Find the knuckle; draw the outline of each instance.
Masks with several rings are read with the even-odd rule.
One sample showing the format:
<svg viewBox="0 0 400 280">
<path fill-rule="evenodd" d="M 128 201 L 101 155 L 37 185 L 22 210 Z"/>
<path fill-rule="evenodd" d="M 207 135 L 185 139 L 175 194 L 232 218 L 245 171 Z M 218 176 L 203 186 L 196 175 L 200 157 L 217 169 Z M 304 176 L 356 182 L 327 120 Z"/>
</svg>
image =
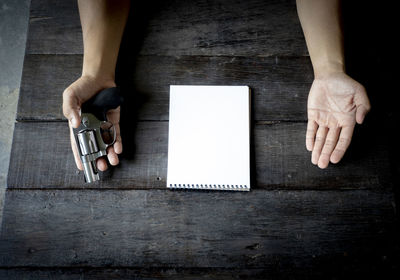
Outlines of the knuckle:
<svg viewBox="0 0 400 280">
<path fill-rule="evenodd" d="M 346 150 L 347 149 L 340 148 L 336 148 L 334 151 L 334 152 L 336 155 L 340 155 L 340 156 L 344 154 Z"/>
<path fill-rule="evenodd" d="M 73 94 L 73 91 L 67 88 L 67 89 L 64 90 L 63 95 L 63 102 L 62 107 L 64 116 L 68 118 L 69 111 L 68 104 L 67 100 L 71 98 Z"/>
<path fill-rule="evenodd" d="M 70 88 L 66 88 L 63 92 L 63 98 L 68 98 L 73 96 L 74 95 L 74 91 Z"/>
<path fill-rule="evenodd" d="M 338 142 L 339 145 L 344 146 L 348 145 L 350 143 L 350 139 L 348 138 L 340 138 Z"/>
<path fill-rule="evenodd" d="M 327 152 L 323 152 L 325 151 L 321 152 L 321 157 L 328 157 L 329 158 L 331 154 Z"/>
<path fill-rule="evenodd" d="M 330 147 L 334 146 L 335 145 L 335 141 L 334 141 L 330 139 L 326 139 L 325 144 L 325 146 Z"/>
<path fill-rule="evenodd" d="M 69 116 L 69 113 L 65 107 L 64 105 L 63 108 L 63 112 L 64 118 L 65 116 L 68 120 Z"/>
<path fill-rule="evenodd" d="M 306 132 L 309 136 L 310 135 L 315 134 L 315 130 L 311 129 L 307 129 Z"/>
</svg>

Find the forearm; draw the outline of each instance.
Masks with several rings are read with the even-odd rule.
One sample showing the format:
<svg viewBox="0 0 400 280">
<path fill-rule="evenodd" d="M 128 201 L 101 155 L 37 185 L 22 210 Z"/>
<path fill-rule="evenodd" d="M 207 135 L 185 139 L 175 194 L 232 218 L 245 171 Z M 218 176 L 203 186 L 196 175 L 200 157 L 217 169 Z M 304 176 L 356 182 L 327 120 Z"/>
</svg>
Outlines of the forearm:
<svg viewBox="0 0 400 280">
<path fill-rule="evenodd" d="M 322 76 L 334 72 L 343 72 L 345 68 L 344 61 L 343 39 L 340 16 L 340 0 L 297 0 L 297 9 L 299 17 L 306 41 L 311 60 L 313 65 L 314 73 L 316 77 Z"/>
<path fill-rule="evenodd" d="M 115 68 L 124 28 L 128 17 L 130 0 L 79 0 L 78 3 L 83 35 L 84 54 L 82 76 L 86 76 L 114 80 L 115 76 Z"/>
</svg>

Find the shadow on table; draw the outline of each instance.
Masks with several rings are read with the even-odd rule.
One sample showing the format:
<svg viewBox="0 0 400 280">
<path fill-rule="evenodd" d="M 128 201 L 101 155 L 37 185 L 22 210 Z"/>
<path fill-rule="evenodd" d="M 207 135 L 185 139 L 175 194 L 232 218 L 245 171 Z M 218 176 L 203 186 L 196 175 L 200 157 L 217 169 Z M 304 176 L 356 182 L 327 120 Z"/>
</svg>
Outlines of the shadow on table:
<svg viewBox="0 0 400 280">
<path fill-rule="evenodd" d="M 121 107 L 121 112 L 120 125 L 123 148 L 123 152 L 119 159 L 128 160 L 134 160 L 136 149 L 135 137 L 139 113 L 144 104 L 149 102 L 149 97 L 138 89 L 134 82 L 133 76 L 135 69 L 136 61 L 147 33 L 149 20 L 162 8 L 160 5 L 152 5 L 153 1 L 132 1 L 131 7 L 121 44 L 116 69 L 116 83 L 121 89 L 121 93 L 124 99 L 123 105 Z M 121 164 L 114 166 L 109 166 L 108 170 L 101 175 L 103 179 L 110 179 L 115 169 L 122 168 Z"/>
<path fill-rule="evenodd" d="M 398 62 L 397 53 L 396 34 L 398 34 L 396 9 L 393 3 L 379 3 L 359 0 L 355 1 L 343 1 L 343 15 L 345 42 L 346 68 L 349 75 L 364 85 L 366 89 L 373 109 L 368 115 L 363 126 L 357 126 L 350 150 L 351 156 L 359 156 L 370 150 L 370 145 L 388 144 L 393 177 L 389 179 L 394 187 L 398 211 L 400 199 L 400 192 L 396 186 L 400 183 L 398 176 L 400 172 L 400 166 L 398 159 L 400 155 L 397 134 L 398 125 L 400 120 L 398 112 L 400 97 L 396 88 Z"/>
</svg>

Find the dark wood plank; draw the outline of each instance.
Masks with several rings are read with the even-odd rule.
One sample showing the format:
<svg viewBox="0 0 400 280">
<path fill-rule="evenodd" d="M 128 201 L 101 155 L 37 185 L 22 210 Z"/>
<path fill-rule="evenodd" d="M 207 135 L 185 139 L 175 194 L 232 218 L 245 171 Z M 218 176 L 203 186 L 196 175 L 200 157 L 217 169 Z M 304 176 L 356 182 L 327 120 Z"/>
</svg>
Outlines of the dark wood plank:
<svg viewBox="0 0 400 280">
<path fill-rule="evenodd" d="M 39 123 L 16 123 L 8 179 L 8 188 L 146 188 L 165 188 L 166 184 L 167 164 L 168 122 L 148 122 L 128 123 L 123 119 L 121 124 L 124 149 L 120 166 L 107 173 L 104 181 L 88 185 L 83 182 L 83 175 L 77 171 L 70 148 L 67 122 Z M 252 183 L 252 188 L 283 189 L 378 189 L 392 186 L 392 179 L 387 148 L 383 143 L 372 137 L 377 131 L 366 132 L 357 131 L 351 149 L 341 163 L 322 170 L 310 163 L 311 154 L 304 148 L 306 123 L 278 123 L 260 122 L 254 126 L 254 153 L 252 169 L 256 180 Z"/>
<path fill-rule="evenodd" d="M 54 279 L 68 280 L 83 279 L 97 280 L 124 279 L 148 279 L 195 280 L 199 279 L 212 280 L 216 280 L 248 279 L 252 280 L 265 279 L 356 279 L 360 278 L 367 279 L 393 279 L 394 275 L 399 275 L 399 267 L 396 260 L 391 258 L 377 259 L 372 258 L 363 263 L 359 263 L 360 259 L 354 257 L 350 258 L 341 256 L 335 259 L 338 262 L 333 264 L 326 260 L 320 263 L 316 263 L 311 267 L 288 267 L 277 262 L 267 268 L 156 268 L 128 268 L 124 267 L 116 268 L 46 268 L 0 268 L 0 279 L 15 280 L 31 280 Z"/>
<path fill-rule="evenodd" d="M 48 55 L 25 55 L 23 71 L 21 82 L 21 86 L 17 112 L 17 120 L 55 120 L 63 118 L 62 111 L 62 94 L 65 88 L 81 76 L 82 62 L 82 56 Z"/>
<path fill-rule="evenodd" d="M 174 280 L 205 279 L 216 279 L 220 280 L 235 279 L 265 279 L 266 273 L 270 276 L 272 272 L 264 269 L 234 269 L 212 268 L 135 268 L 48 268 L 10 268 L 4 269 L 0 268 L 0 279 L 14 280 L 18 280 L 22 279 L 26 280 L 59 279 L 63 280 L 82 279 L 104 280 L 115 279 L 147 279 L 170 279 Z M 293 277 L 293 271 L 290 273 L 284 273 Z"/>
<path fill-rule="evenodd" d="M 161 1 L 138 1 L 132 5 L 133 12 L 127 29 L 126 36 L 134 39 L 136 47 L 143 54 L 178 55 L 251 55 L 265 56 L 274 55 L 307 55 L 306 47 L 296 11 L 295 1 L 274 1 L 252 0 L 247 1 L 217 0 L 208 1 L 204 0 L 179 1 L 175 0 Z M 72 0 L 65 1 L 33 0 L 31 6 L 30 28 L 28 37 L 27 52 L 33 54 L 81 54 L 83 50 L 81 29 L 76 1 Z"/>
<path fill-rule="evenodd" d="M 251 269 L 197 268 L 109 268 L 10 268 L 4 269 L 0 268 L 0 279 L 14 280 L 18 280 L 22 279 L 27 280 L 58 279 L 64 280 L 87 279 L 99 280 L 120 279 L 147 279 L 164 279 L 179 280 L 202 279 L 206 280 L 211 279 L 225 280 L 238 279 L 265 279 L 266 275 L 270 279 L 282 279 L 285 277 L 303 276 L 307 275 L 309 280 L 312 271 L 304 269 L 279 271 L 279 268 L 273 269 L 255 268 Z"/>
<path fill-rule="evenodd" d="M 124 151 L 125 157 L 121 161 L 120 165 L 111 172 L 105 174 L 105 178 L 112 175 L 113 179 L 89 185 L 83 184 L 83 173 L 77 169 L 70 149 L 69 134 L 67 123 L 17 123 L 15 132 L 14 145 L 14 151 L 15 157 L 10 167 L 9 187 L 26 188 L 55 188 L 74 187 L 117 188 L 121 187 L 130 188 L 166 188 L 167 142 L 168 123 L 149 122 L 141 123 L 135 129 L 135 124 L 125 127 L 136 134 L 136 138 L 132 135 L 127 135 L 124 140 Z M 29 151 L 33 152 L 29 156 L 25 155 Z"/>
<path fill-rule="evenodd" d="M 54 54 L 59 53 L 83 53 L 82 31 L 81 30 L 77 1 L 70 0 L 66 1 L 51 1 L 31 0 L 30 12 L 29 29 L 27 40 L 27 44 L 26 53 L 50 53 Z"/>
<path fill-rule="evenodd" d="M 256 190 L 249 193 L 146 190 L 114 191 L 84 190 L 8 190 L 6 199 L 0 244 L 0 266 L 11 267 L 165 267 L 194 267 L 257 268 L 278 266 L 284 269 L 312 266 L 324 262 L 334 267 L 349 258 L 356 263 L 367 255 L 371 263 L 393 258 L 397 249 L 392 192 L 363 190 L 345 191 L 272 191 Z M 362 267 L 366 265 L 361 261 L 358 265 Z"/>
<path fill-rule="evenodd" d="M 125 94 L 129 106 L 139 105 L 139 109 L 137 113 L 140 120 L 168 120 L 169 106 L 169 84 L 249 85 L 252 89 L 254 117 L 257 120 L 306 120 L 306 100 L 313 76 L 309 58 L 283 57 L 252 58 L 242 57 L 209 57 L 187 56 L 178 57 L 162 56 L 141 56 L 128 58 L 118 69 L 120 84 L 125 87 Z M 62 92 L 71 83 L 80 76 L 82 59 L 81 55 L 27 55 L 25 59 L 17 117 L 18 120 L 59 120 L 64 119 L 62 112 Z"/>
</svg>

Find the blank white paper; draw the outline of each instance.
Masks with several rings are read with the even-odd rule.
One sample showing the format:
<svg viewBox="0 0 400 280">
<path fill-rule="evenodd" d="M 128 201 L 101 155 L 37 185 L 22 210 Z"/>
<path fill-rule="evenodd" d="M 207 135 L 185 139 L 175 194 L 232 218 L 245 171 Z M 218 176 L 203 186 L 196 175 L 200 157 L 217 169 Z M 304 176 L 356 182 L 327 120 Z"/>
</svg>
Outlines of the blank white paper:
<svg viewBox="0 0 400 280">
<path fill-rule="evenodd" d="M 248 86 L 180 86 L 170 85 L 168 153 L 167 187 L 176 188 L 246 190 L 250 190 L 250 91 Z"/>
</svg>

